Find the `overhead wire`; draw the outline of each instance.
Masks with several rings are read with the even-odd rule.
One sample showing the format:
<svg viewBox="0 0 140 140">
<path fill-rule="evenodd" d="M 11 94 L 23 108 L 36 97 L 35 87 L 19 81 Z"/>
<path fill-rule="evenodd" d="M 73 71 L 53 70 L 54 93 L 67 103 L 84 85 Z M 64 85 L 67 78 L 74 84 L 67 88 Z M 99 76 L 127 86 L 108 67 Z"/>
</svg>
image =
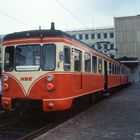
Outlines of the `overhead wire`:
<svg viewBox="0 0 140 140">
<path fill-rule="evenodd" d="M 55 1 L 60 5 L 73 17 L 80 23 L 84 26 L 89 30 L 91 29 L 82 21 L 69 10 L 63 3 L 58 0 Z"/>
<path fill-rule="evenodd" d="M 27 23 L 20 20 L 4 12 L 0 11 L 0 15 L 1 14 L 16 21 L 17 22 L 29 27 L 34 28 L 32 26 Z"/>
</svg>

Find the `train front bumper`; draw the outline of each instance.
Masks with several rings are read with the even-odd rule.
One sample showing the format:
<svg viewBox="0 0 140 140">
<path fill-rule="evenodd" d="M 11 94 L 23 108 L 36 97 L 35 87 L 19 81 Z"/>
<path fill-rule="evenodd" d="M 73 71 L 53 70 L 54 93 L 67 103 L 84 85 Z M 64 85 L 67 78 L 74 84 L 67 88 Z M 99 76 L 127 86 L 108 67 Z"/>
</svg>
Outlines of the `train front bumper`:
<svg viewBox="0 0 140 140">
<path fill-rule="evenodd" d="M 50 100 L 45 99 L 41 100 L 43 99 L 38 100 L 26 98 L 13 98 L 15 99 L 7 98 L 2 98 L 2 105 L 3 109 L 9 110 L 16 109 L 14 110 L 24 111 L 28 110 L 37 111 L 41 111 L 45 112 L 50 111 L 56 111 L 65 110 L 70 108 L 72 104 L 72 100 L 54 100 L 48 99 Z"/>
</svg>

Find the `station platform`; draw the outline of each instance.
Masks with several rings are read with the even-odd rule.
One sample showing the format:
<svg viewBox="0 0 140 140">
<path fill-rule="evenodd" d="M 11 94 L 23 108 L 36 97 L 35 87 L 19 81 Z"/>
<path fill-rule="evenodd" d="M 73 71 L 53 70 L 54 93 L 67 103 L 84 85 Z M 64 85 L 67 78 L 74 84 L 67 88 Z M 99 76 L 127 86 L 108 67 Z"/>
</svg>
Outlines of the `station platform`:
<svg viewBox="0 0 140 140">
<path fill-rule="evenodd" d="M 35 138 L 35 140 L 140 140 L 140 84 L 134 84 L 119 92 L 115 93 L 109 97 L 100 102 L 84 112 L 62 124 L 38 137 L 39 138 Z"/>
</svg>

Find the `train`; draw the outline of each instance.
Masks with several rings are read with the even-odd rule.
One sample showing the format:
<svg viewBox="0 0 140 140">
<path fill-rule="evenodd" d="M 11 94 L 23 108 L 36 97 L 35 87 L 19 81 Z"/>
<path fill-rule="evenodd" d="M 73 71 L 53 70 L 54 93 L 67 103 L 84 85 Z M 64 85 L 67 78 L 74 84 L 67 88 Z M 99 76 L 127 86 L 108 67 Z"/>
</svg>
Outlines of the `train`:
<svg viewBox="0 0 140 140">
<path fill-rule="evenodd" d="M 55 29 L 54 24 L 52 24 L 51 29 L 45 30 L 46 29 L 24 31 L 7 34 L 4 38 L 2 44 L 2 57 L 3 61 L 2 68 L 2 105 L 3 109 L 10 110 L 18 108 L 30 107 L 35 110 L 40 110 L 44 112 L 49 112 L 67 110 L 71 108 L 76 101 L 80 98 L 85 97 L 90 95 L 90 97 L 98 94 L 99 93 L 104 93 L 104 96 L 108 94 L 110 90 L 121 86 L 130 83 L 130 72 L 129 68 L 122 64 L 118 61 L 114 59 L 107 56 L 106 54 L 102 53 L 62 31 Z"/>
</svg>

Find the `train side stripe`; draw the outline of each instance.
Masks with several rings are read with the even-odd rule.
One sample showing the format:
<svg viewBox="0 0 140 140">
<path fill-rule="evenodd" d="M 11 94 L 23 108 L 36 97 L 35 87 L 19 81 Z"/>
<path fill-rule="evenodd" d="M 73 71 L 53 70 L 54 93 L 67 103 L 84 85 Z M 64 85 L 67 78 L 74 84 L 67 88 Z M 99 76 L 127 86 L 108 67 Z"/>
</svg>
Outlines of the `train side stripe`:
<svg viewBox="0 0 140 140">
<path fill-rule="evenodd" d="M 68 97 L 66 98 L 52 99 L 43 99 L 43 101 L 58 101 L 71 99 L 79 97 L 85 95 L 96 92 L 105 90 L 102 88 L 100 89 L 88 92 L 75 96 Z"/>
</svg>

